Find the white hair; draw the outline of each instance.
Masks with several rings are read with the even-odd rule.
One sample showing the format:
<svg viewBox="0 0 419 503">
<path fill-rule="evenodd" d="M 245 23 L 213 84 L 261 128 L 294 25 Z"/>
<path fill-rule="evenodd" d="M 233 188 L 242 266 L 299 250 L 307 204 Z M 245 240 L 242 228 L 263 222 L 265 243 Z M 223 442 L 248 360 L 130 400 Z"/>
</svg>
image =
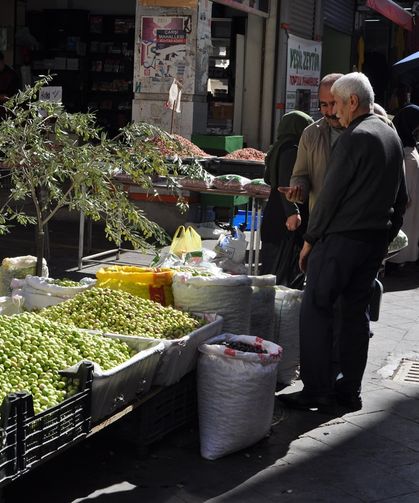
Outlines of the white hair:
<svg viewBox="0 0 419 503">
<path fill-rule="evenodd" d="M 345 103 L 349 100 L 351 95 L 355 95 L 358 97 L 360 105 L 366 105 L 373 106 L 374 102 L 374 92 L 370 82 L 367 76 L 360 72 L 352 72 L 341 77 L 331 86 L 331 93 L 334 95 L 338 95 Z"/>
</svg>

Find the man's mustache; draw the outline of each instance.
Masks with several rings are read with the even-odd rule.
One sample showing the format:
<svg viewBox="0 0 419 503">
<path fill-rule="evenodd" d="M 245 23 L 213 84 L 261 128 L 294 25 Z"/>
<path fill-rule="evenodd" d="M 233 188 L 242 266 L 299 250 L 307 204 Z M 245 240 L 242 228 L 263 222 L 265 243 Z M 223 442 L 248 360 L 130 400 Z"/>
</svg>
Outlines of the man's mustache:
<svg viewBox="0 0 419 503">
<path fill-rule="evenodd" d="M 335 114 L 329 115 L 326 114 L 325 117 L 328 119 L 334 120 L 338 120 L 338 118 Z"/>
</svg>

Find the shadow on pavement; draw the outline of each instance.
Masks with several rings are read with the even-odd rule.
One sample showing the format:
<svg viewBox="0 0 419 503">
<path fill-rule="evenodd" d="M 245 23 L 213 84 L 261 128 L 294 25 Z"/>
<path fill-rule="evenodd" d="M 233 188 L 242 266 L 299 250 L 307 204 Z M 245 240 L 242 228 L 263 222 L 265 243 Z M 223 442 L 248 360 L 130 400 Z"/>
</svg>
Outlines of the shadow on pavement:
<svg viewBox="0 0 419 503">
<path fill-rule="evenodd" d="M 251 448 L 215 461 L 205 461 L 199 455 L 199 440 L 196 426 L 183 429 L 154 444 L 147 455 L 139 453 L 134 443 L 122 441 L 116 430 L 106 430 L 29 474 L 9 488 L 5 502 L 26 501 L 24 495 L 31 494 L 30 503 L 63 503 L 91 501 L 98 503 L 125 503 L 202 502 L 209 501 L 248 502 L 277 501 L 337 503 L 384 501 L 392 503 L 419 501 L 419 394 L 409 397 L 387 390 L 395 398 L 389 408 L 387 398 L 381 405 L 367 398 L 364 410 L 338 418 L 332 418 L 312 412 L 285 411 L 281 422 L 273 428 L 271 436 Z M 115 492 L 108 494 L 94 494 L 106 488 Z"/>
<path fill-rule="evenodd" d="M 204 501 L 237 487 L 287 454 L 290 444 L 300 436 L 316 428 L 333 417 L 315 412 L 304 414 L 298 412 L 279 409 L 280 423 L 274 427 L 271 435 L 254 446 L 216 461 L 208 461 L 200 457 L 199 446 L 199 432 L 197 423 L 178 430 L 147 449 L 135 443 L 135 431 L 128 417 L 123 419 L 87 440 L 40 466 L 11 485 L 5 491 L 6 503 L 25 501 L 25 495 L 31 494 L 30 503 L 66 503 L 92 500 L 98 503 L 113 503 L 183 501 Z M 111 487 L 118 492 L 98 495 L 93 499 L 94 491 Z"/>
<path fill-rule="evenodd" d="M 415 289 L 419 287 L 419 263 L 406 263 L 402 268 L 391 269 L 390 267 L 386 267 L 386 271 L 383 280 L 384 292 L 390 292 Z"/>
</svg>

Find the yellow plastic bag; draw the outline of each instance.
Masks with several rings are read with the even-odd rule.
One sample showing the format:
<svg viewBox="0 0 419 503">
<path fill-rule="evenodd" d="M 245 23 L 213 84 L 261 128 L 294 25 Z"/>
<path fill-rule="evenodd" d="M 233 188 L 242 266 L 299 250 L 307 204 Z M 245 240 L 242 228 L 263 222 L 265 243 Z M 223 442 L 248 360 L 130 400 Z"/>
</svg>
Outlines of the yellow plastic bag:
<svg viewBox="0 0 419 503">
<path fill-rule="evenodd" d="M 172 281 L 174 271 L 168 268 L 151 268 L 132 266 L 109 266 L 111 267 L 101 268 L 96 272 L 97 284 L 98 287 L 125 291 L 142 298 L 152 300 L 165 306 L 173 304 Z"/>
<path fill-rule="evenodd" d="M 185 254 L 195 252 L 202 252 L 202 243 L 200 235 L 190 226 L 186 228 L 182 225 L 177 228 L 177 229 L 173 237 L 170 249 L 170 253 L 178 256 L 182 258 Z"/>
</svg>

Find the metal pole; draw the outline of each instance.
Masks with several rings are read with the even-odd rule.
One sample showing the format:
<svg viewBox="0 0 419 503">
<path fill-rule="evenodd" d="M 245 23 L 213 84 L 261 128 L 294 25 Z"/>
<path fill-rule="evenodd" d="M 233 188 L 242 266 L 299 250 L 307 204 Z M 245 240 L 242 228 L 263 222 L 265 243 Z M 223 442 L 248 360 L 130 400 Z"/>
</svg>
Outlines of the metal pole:
<svg viewBox="0 0 419 503">
<path fill-rule="evenodd" d="M 259 260 L 260 246 L 260 230 L 261 226 L 262 206 L 262 200 L 258 198 L 256 199 L 257 209 L 256 231 L 255 252 L 255 258 L 254 275 L 258 275 Z"/>
<path fill-rule="evenodd" d="M 84 231 L 85 217 L 83 212 L 81 210 L 79 218 L 79 235 L 78 256 L 78 269 L 80 270 L 82 267 L 83 258 L 84 244 Z"/>
<path fill-rule="evenodd" d="M 256 205 L 256 200 L 253 196 L 252 199 L 252 204 L 251 223 L 250 234 L 249 255 L 249 274 L 252 274 L 253 270 L 253 257 L 254 247 L 255 227 Z"/>
</svg>

